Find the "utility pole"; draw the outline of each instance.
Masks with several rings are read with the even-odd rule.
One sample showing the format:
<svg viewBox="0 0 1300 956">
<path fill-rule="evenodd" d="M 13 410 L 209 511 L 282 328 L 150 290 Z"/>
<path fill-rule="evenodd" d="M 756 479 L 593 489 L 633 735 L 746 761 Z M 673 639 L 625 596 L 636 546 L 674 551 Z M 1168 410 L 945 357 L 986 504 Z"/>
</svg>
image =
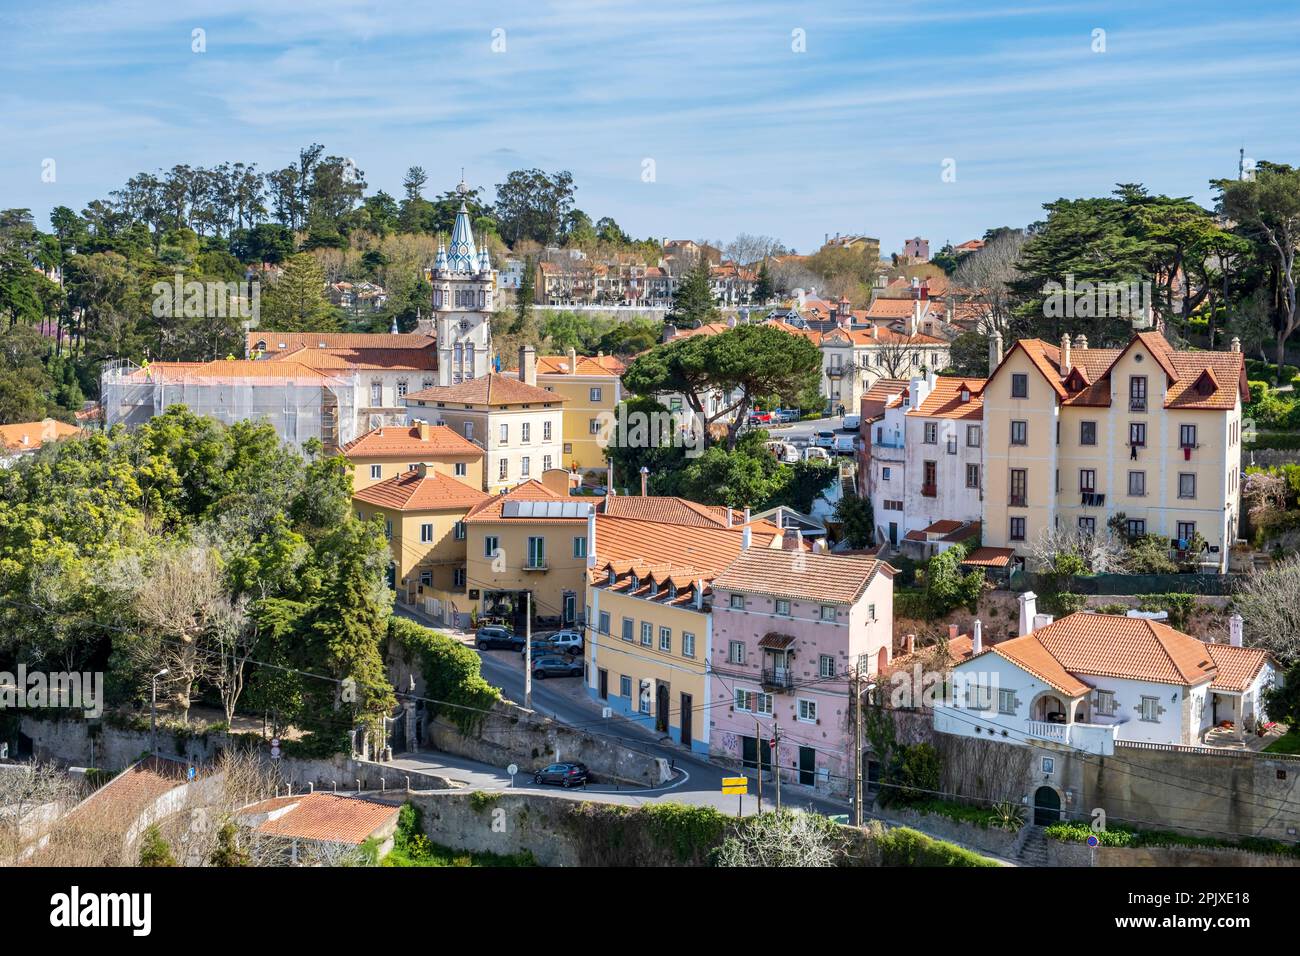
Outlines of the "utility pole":
<svg viewBox="0 0 1300 956">
<path fill-rule="evenodd" d="M 525 650 L 524 649 L 525 665 L 525 709 L 531 709 L 532 676 L 531 671 L 532 656 L 531 651 L 531 591 L 526 591 Z"/>
<path fill-rule="evenodd" d="M 755 715 L 756 731 L 756 741 L 757 775 L 757 797 L 758 813 L 761 814 L 762 810 L 762 775 L 763 769 L 761 745 L 763 741 L 763 734 L 759 718 Z"/>
<path fill-rule="evenodd" d="M 854 816 L 854 825 L 859 828 L 863 825 L 862 796 L 862 768 L 861 764 L 863 727 L 861 713 L 862 703 L 861 699 L 860 670 L 855 665 L 852 684 L 854 695 L 853 707 L 855 728 L 855 744 L 853 764 L 854 782 L 854 798 L 853 802 Z"/>
<path fill-rule="evenodd" d="M 780 735 L 779 724 L 774 717 L 773 744 L 773 751 L 772 758 L 775 780 L 775 797 L 776 811 L 780 814 L 781 808 L 781 788 L 779 754 Z"/>
</svg>

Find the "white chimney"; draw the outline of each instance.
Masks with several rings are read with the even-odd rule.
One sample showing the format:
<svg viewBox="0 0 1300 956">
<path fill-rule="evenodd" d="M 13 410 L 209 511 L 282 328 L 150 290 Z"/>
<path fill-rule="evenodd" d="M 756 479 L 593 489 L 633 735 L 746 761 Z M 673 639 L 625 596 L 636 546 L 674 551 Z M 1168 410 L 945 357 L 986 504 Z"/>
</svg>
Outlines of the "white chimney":
<svg viewBox="0 0 1300 956">
<path fill-rule="evenodd" d="M 649 471 L 648 467 L 643 465 L 640 470 L 641 486 L 641 496 L 643 497 L 647 496 L 647 486 Z"/>
<path fill-rule="evenodd" d="M 1244 620 L 1240 614 L 1235 613 L 1230 617 L 1229 624 L 1229 642 L 1232 646 L 1239 647 L 1243 647 L 1243 636 Z"/>
<path fill-rule="evenodd" d="M 1018 596 L 1019 610 L 1019 617 L 1018 636 L 1023 636 L 1029 633 L 1033 628 L 1033 624 L 1036 613 L 1036 595 L 1031 591 L 1026 591 Z"/>
<path fill-rule="evenodd" d="M 915 635 L 910 633 L 905 636 L 905 654 L 910 655 L 914 653 L 915 647 Z"/>
<path fill-rule="evenodd" d="M 726 525 L 729 529 L 733 524 L 733 512 L 731 507 L 727 505 L 726 510 Z"/>
<path fill-rule="evenodd" d="M 1038 630 L 1051 624 L 1055 618 L 1052 615 L 1044 613 L 1036 613 L 1033 617 L 1033 630 Z"/>
<path fill-rule="evenodd" d="M 1071 367 L 1071 347 L 1070 338 L 1068 333 L 1064 333 L 1061 338 L 1060 351 L 1060 372 L 1063 378 L 1070 373 Z"/>
<path fill-rule="evenodd" d="M 912 336 L 917 335 L 920 329 L 922 308 L 920 299 L 915 299 L 914 304 L 909 332 Z"/>
<path fill-rule="evenodd" d="M 607 465 L 606 498 L 608 498 L 614 495 L 614 489 L 613 485 L 614 479 L 614 467 L 611 460 Z"/>
<path fill-rule="evenodd" d="M 750 523 L 750 510 L 747 506 L 744 511 L 744 525 L 742 531 L 742 550 L 747 550 L 751 547 L 752 541 L 752 529 Z"/>
<path fill-rule="evenodd" d="M 1240 338 L 1235 336 L 1231 339 L 1229 351 L 1235 353 L 1239 353 L 1241 350 Z"/>
<path fill-rule="evenodd" d="M 569 374 L 576 374 L 576 350 L 571 347 L 568 351 L 568 356 Z"/>
<path fill-rule="evenodd" d="M 696 580 L 695 593 L 695 606 L 697 610 L 702 609 L 704 589 L 704 580 L 701 578 Z"/>
<path fill-rule="evenodd" d="M 596 563 L 596 516 L 595 509 L 593 508 L 588 512 L 587 529 L 587 567 L 590 568 L 594 567 Z"/>
<path fill-rule="evenodd" d="M 982 623 L 978 618 L 973 622 L 972 637 L 972 655 L 981 653 L 983 648 L 982 635 Z"/>
</svg>

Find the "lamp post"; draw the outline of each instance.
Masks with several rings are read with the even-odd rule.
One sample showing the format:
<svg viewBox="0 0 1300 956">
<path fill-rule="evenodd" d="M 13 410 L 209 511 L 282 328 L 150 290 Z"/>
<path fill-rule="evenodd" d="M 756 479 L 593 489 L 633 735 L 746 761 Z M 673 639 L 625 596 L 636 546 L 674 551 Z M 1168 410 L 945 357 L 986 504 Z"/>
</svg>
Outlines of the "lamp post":
<svg viewBox="0 0 1300 956">
<path fill-rule="evenodd" d="M 166 667 L 151 677 L 151 748 L 155 757 L 157 756 L 156 717 L 156 682 L 160 678 L 165 676 L 170 672 Z"/>
</svg>

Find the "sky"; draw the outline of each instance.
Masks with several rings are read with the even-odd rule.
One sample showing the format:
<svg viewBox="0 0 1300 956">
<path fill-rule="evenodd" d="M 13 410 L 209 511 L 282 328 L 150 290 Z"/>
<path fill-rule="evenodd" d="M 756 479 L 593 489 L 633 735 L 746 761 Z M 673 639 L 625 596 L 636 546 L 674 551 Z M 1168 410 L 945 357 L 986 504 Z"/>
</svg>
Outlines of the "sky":
<svg viewBox="0 0 1300 956">
<path fill-rule="evenodd" d="M 1104 195 L 1122 181 L 1212 204 L 1209 179 L 1236 175 L 1238 157 L 1300 163 L 1300 5 L 1293 0 L 1157 3 L 994 0 L 781 3 L 721 0 L 637 2 L 345 2 L 341 0 L 193 0 L 90 2 L 0 0 L 0 208 L 28 207 L 43 227 L 57 204 L 80 210 L 142 171 L 243 160 L 265 171 L 284 166 L 312 141 L 356 162 L 371 188 L 399 196 L 406 167 L 424 166 L 431 196 L 465 179 L 490 194 L 512 169 L 570 170 L 579 207 L 595 219 L 609 215 L 633 236 L 727 240 L 741 232 L 774 236 L 800 252 L 814 252 L 828 233 L 875 235 L 887 254 L 912 235 L 929 238 L 933 249 L 1041 218 L 1041 205 L 1056 198 Z"/>
</svg>

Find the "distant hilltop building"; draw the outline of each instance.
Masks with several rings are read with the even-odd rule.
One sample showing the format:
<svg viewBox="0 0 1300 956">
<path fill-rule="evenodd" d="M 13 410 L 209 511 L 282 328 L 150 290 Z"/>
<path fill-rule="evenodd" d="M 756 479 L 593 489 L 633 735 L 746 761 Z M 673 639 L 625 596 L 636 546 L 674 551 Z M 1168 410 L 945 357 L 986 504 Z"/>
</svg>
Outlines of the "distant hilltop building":
<svg viewBox="0 0 1300 956">
<path fill-rule="evenodd" d="M 930 249 L 928 239 L 916 237 L 904 241 L 901 255 L 905 258 L 915 261 L 924 262 L 930 260 Z"/>
<path fill-rule="evenodd" d="M 833 236 L 827 233 L 824 240 L 823 249 L 841 248 L 865 252 L 871 260 L 879 259 L 880 244 L 879 239 L 862 235 L 842 235 L 837 233 Z"/>
</svg>

